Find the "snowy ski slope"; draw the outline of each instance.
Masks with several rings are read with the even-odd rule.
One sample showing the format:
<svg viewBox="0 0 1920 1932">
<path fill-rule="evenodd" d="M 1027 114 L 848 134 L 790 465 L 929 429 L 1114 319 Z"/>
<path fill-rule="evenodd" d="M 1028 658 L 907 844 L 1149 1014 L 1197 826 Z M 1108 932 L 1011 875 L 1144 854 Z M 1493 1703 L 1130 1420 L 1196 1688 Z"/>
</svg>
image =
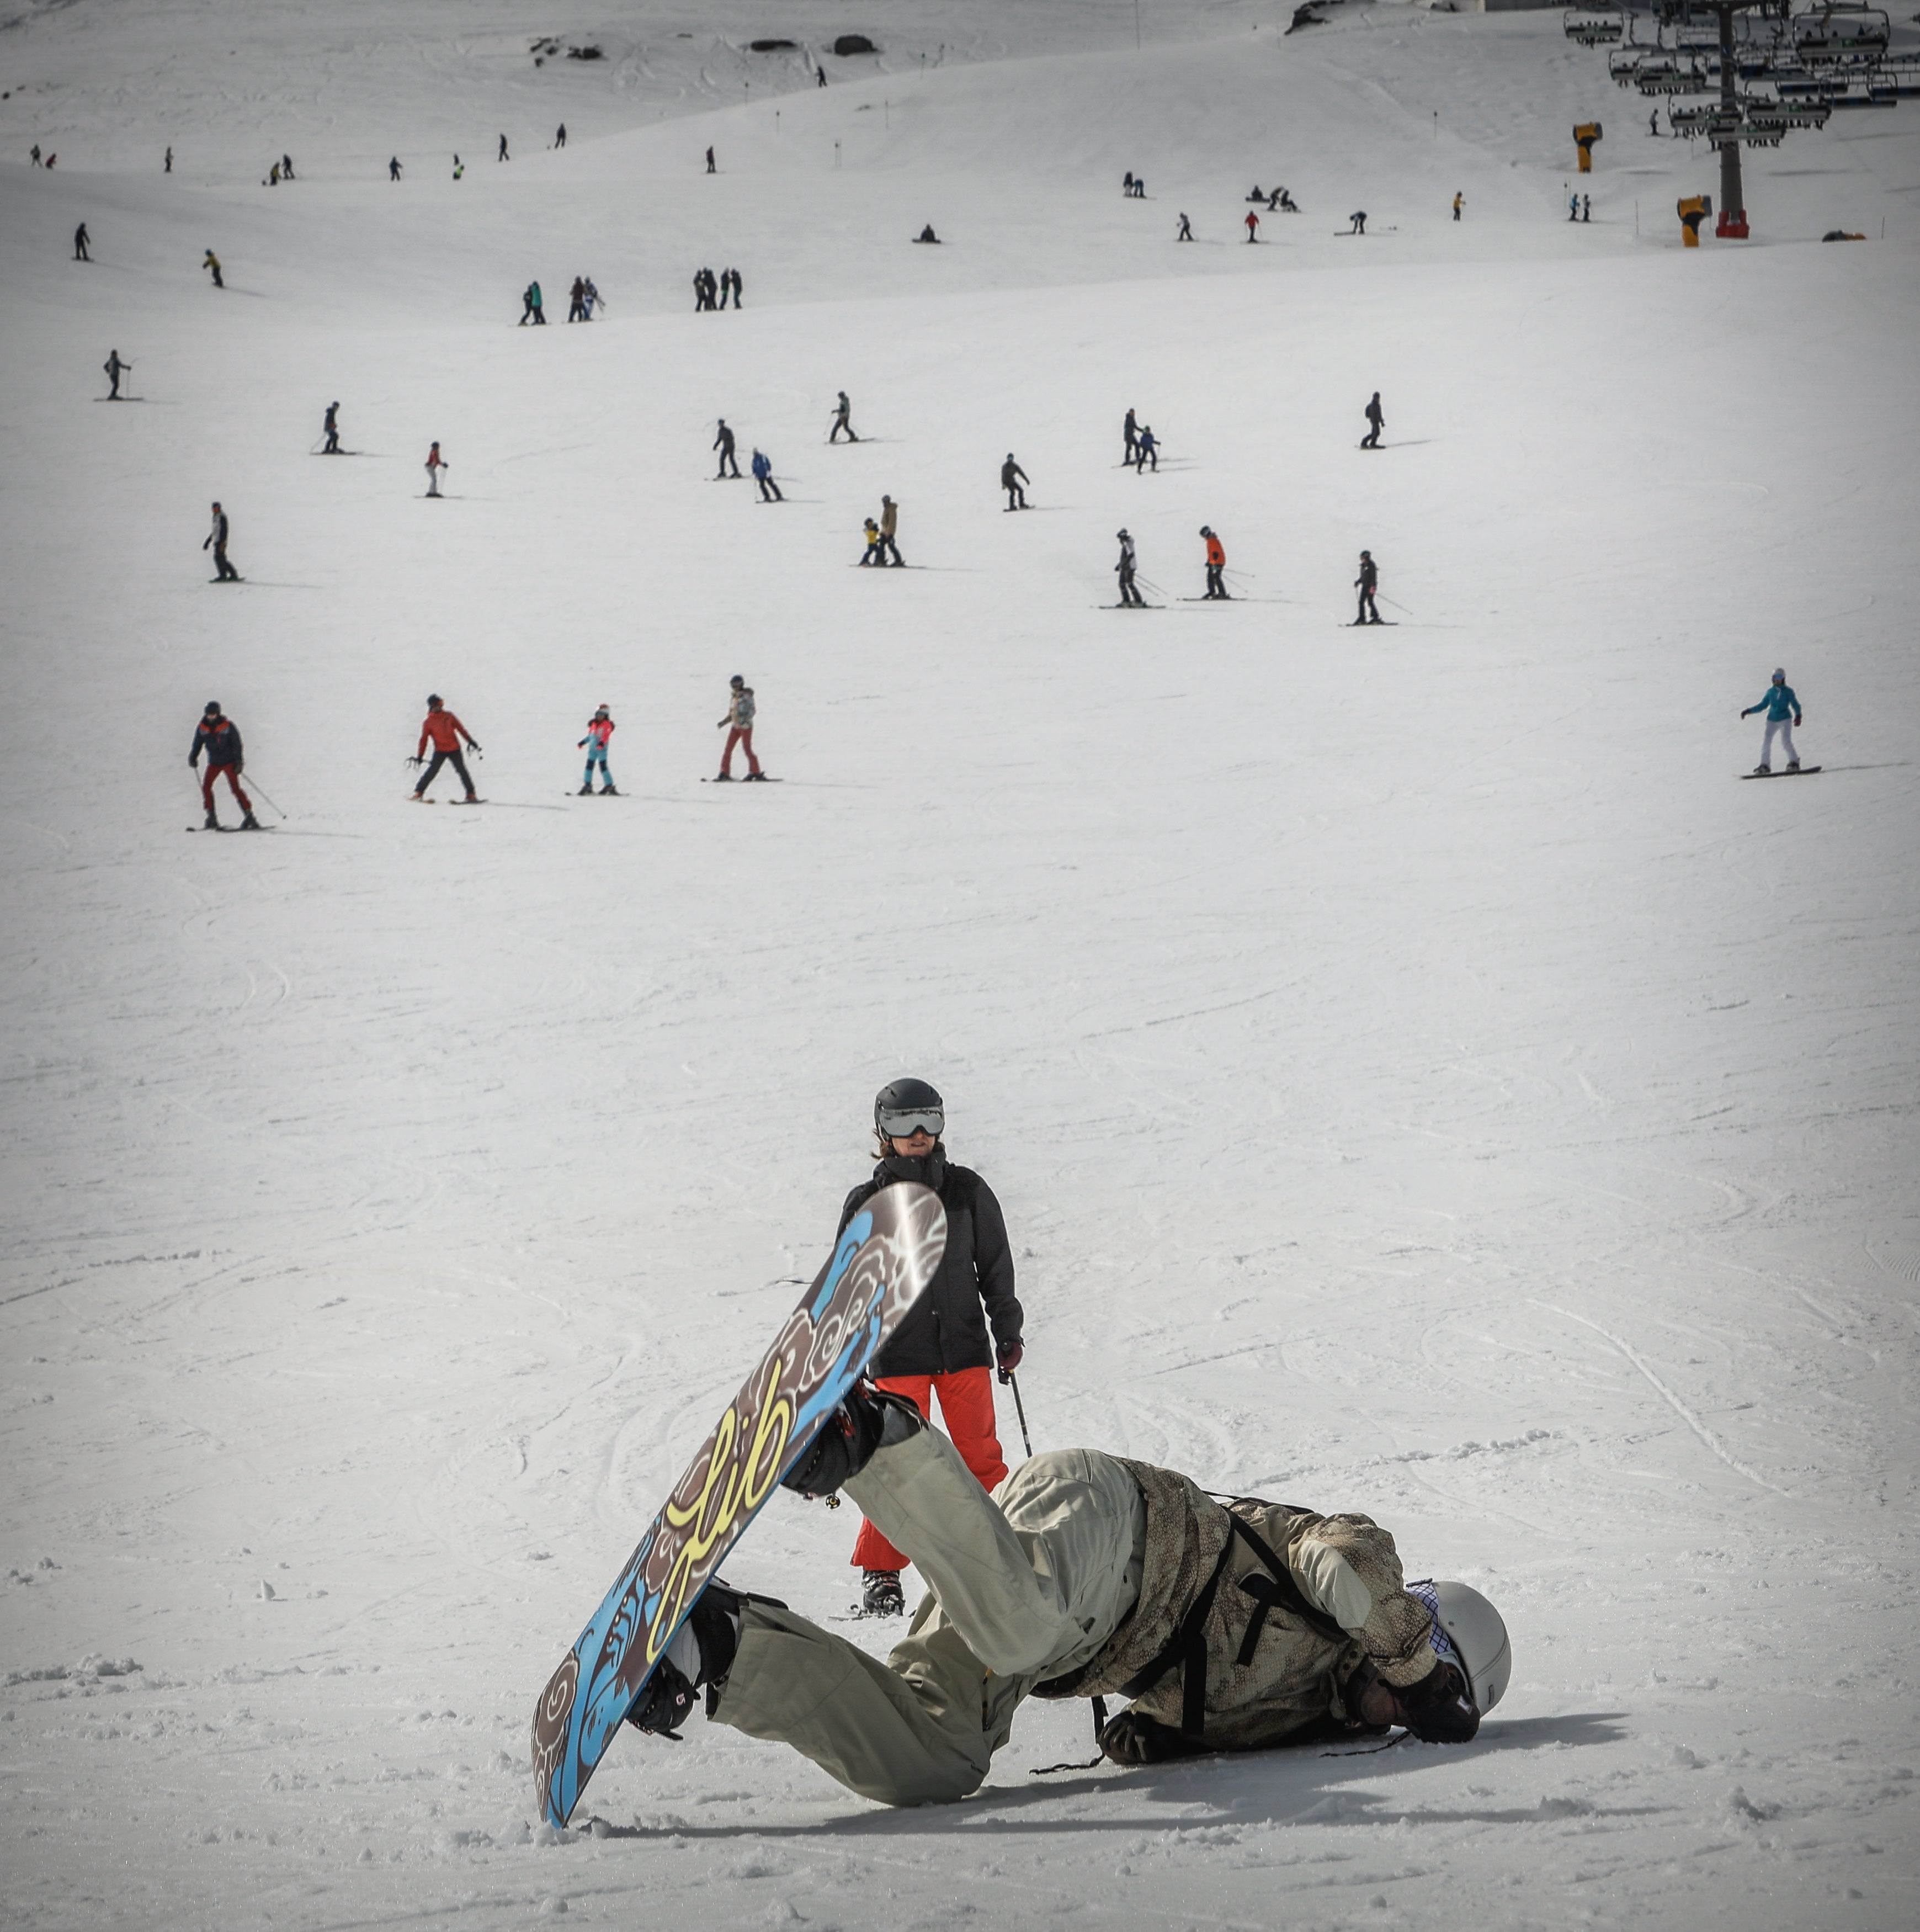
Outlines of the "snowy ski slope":
<svg viewBox="0 0 1920 1932">
<path fill-rule="evenodd" d="M 53 1928 L 608 1925 L 1892 1928 L 1911 1924 L 1916 1872 L 1915 1361 L 1919 110 L 1836 116 L 1748 158 L 1754 242 L 1683 251 L 1679 194 L 1719 190 L 1553 15 L 1366 6 L 25 6 L 0 28 L 0 835 L 5 1058 L 0 1924 Z M 1029 1312 L 1023 1388 L 1037 1447 L 1088 1443 L 1224 1489 L 1365 1511 L 1397 1538 L 1411 1574 L 1456 1575 L 1507 1614 L 1517 1672 L 1474 1746 L 1031 1774 L 1089 1752 L 1083 1706 L 1029 1706 L 992 1781 L 951 1809 L 885 1814 L 807 1765 L 697 1722 L 684 1744 L 618 1744 L 558 1840 L 537 1829 L 525 1770 L 532 1700 L 834 1231 L 874 1089 L 908 1070 L 945 1090 L 954 1155 L 987 1174 L 1008 1209 Z M 844 1610 L 852 1512 L 782 1498 L 729 1574 L 822 1616 Z M 202 703 L 225 703 L 271 800 L 271 836 L 183 836 L 201 816 L 184 754 Z M 486 747 L 472 812 L 406 802 L 430 690 Z M 1817 778 L 1737 782 L 1759 722 L 1738 719 L 1783 664 Z M 729 674 L 756 687 L 760 755 L 784 783 L 702 784 Z M 772 456 L 789 501 L 713 482 L 714 421 Z M 575 799 L 576 740 L 604 700 L 622 800 Z M 1111 611 L 1115 531 L 1126 525 L 1161 609 Z M 1574 122 L 1600 118 L 1590 224 L 1568 224 Z M 1379 564 L 1391 636 L 1344 628 L 1362 546 Z M 851 568 L 885 490 L 913 570 Z M 215 589 L 199 546 L 216 496 L 247 583 Z M 1186 603 L 1203 589 L 1202 522 L 1221 534 L 1239 602 Z M 1303 208 L 1246 245 L 1242 196 L 1285 182 Z M 691 313 L 690 276 L 737 265 L 746 307 Z M 1164 449 L 1156 475 L 1118 466 L 1130 404 Z M 349 461 L 315 460 L 322 410 L 340 398 Z M 101 404 L 109 347 L 133 362 L 133 404 Z M 565 327 L 567 286 L 590 274 L 611 304 Z M 836 390 L 850 392 L 858 447 L 824 446 Z M 1032 478 L 1023 516 L 994 488 L 1009 450 Z M 450 500 L 429 506 L 419 464 L 437 438 Z M 1355 448 L 1376 388 L 1388 447 Z M 807 61 L 864 30 L 878 57 Z M 553 326 L 514 327 L 531 277 Z"/>
</svg>

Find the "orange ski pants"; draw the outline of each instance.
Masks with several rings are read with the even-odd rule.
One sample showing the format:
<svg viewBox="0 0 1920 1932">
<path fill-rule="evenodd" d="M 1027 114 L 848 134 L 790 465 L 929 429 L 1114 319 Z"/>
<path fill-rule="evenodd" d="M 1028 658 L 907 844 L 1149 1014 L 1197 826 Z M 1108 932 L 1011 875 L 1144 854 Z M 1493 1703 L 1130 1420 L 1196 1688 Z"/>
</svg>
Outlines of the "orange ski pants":
<svg viewBox="0 0 1920 1932">
<path fill-rule="evenodd" d="M 992 1369 L 980 1366 L 941 1375 L 880 1378 L 875 1383 L 878 1388 L 909 1397 L 924 1417 L 930 1418 L 932 1394 L 938 1391 L 942 1418 L 953 1444 L 970 1472 L 990 1492 L 1009 1473 L 998 1440 Z M 851 1564 L 864 1570 L 903 1570 L 909 1560 L 869 1522 L 864 1522 L 852 1553 Z"/>
</svg>

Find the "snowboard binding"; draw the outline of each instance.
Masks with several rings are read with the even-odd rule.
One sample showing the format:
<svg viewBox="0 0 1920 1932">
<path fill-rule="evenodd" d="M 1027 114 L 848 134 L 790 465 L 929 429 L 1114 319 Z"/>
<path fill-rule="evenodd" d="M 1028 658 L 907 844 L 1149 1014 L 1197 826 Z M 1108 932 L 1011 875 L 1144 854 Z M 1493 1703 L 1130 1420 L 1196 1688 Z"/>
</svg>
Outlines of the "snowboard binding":
<svg viewBox="0 0 1920 1932">
<path fill-rule="evenodd" d="M 831 1496 L 864 1468 L 879 1448 L 903 1442 L 925 1426 L 917 1408 L 907 1399 L 864 1382 L 857 1382 L 837 1408 L 830 1415 L 798 1462 L 781 1480 L 782 1486 L 810 1499 Z"/>
</svg>

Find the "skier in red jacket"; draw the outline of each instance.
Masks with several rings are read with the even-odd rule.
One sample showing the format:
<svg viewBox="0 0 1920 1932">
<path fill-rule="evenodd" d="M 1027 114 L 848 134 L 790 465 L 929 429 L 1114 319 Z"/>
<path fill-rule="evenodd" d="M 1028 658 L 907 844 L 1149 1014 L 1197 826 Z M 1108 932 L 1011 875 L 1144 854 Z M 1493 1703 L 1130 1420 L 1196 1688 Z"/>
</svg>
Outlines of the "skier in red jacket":
<svg viewBox="0 0 1920 1932">
<path fill-rule="evenodd" d="M 451 762 L 466 788 L 466 802 L 478 802 L 475 788 L 464 761 L 460 747 L 463 740 L 478 753 L 482 748 L 455 715 L 445 708 L 442 698 L 435 694 L 427 698 L 427 713 L 423 724 L 417 752 L 410 762 L 418 767 L 423 761 L 430 740 L 434 748 L 433 757 L 412 795 L 415 801 L 423 800 L 426 792 L 445 763 Z"/>
</svg>

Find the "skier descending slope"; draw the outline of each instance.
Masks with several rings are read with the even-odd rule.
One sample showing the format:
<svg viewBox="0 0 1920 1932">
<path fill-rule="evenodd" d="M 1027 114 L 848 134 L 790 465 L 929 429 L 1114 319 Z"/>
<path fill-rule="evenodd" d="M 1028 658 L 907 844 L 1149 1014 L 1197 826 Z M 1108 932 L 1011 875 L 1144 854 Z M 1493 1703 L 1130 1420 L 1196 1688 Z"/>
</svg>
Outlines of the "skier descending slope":
<svg viewBox="0 0 1920 1932">
<path fill-rule="evenodd" d="M 437 499 L 440 497 L 439 472 L 450 466 L 441 455 L 439 442 L 436 440 L 432 442 L 424 464 L 427 479 L 427 496 Z"/>
<path fill-rule="evenodd" d="M 947 1217 L 947 1243 L 942 1261 L 926 1292 L 872 1361 L 868 1372 L 881 1390 L 907 1400 L 925 1416 L 937 1391 L 943 1420 L 961 1459 L 984 1490 L 993 1490 L 1008 1474 L 997 1437 L 992 1370 L 1010 1374 L 1023 1360 L 1023 1311 L 1016 1294 L 1014 1262 L 999 1203 L 981 1176 L 948 1161 L 943 1142 L 944 1105 L 930 1084 L 911 1077 L 891 1082 L 875 1098 L 874 1130 L 880 1158 L 870 1178 L 846 1198 L 838 1233 L 879 1190 L 903 1180 L 921 1183 L 939 1196 Z M 863 1611 L 869 1616 L 898 1616 L 904 1607 L 900 1572 L 909 1559 L 870 1521 L 859 1533 L 851 1561 L 863 1571 Z"/>
<path fill-rule="evenodd" d="M 731 762 L 736 745 L 744 751 L 748 766 L 747 777 L 750 781 L 762 781 L 765 777 L 753 748 L 753 730 L 756 709 L 754 692 L 738 673 L 730 678 L 728 712 L 716 727 L 729 731 L 717 781 L 732 782 Z"/>
<path fill-rule="evenodd" d="M 1379 392 L 1374 392 L 1365 410 L 1364 416 L 1370 426 L 1359 446 L 1364 449 L 1377 449 L 1379 446 L 1379 438 L 1384 427 L 1384 416 Z"/>
<path fill-rule="evenodd" d="M 1027 508 L 1023 487 L 1029 480 L 1016 460 L 1014 453 L 1009 452 L 1000 472 L 1001 487 L 1007 491 L 1008 497 L 1008 508 L 1012 510 Z"/>
<path fill-rule="evenodd" d="M 205 830 L 220 830 L 213 793 L 216 778 L 223 776 L 244 813 L 241 830 L 263 830 L 254 816 L 249 798 L 238 782 L 244 767 L 244 751 L 238 729 L 223 714 L 218 700 L 211 700 L 205 706 L 202 719 L 196 728 L 189 758 L 190 768 L 196 770 L 204 752 L 208 765 L 202 784 Z"/>
<path fill-rule="evenodd" d="M 583 796 L 593 795 L 595 771 L 597 766 L 601 778 L 601 795 L 619 795 L 613 782 L 608 761 L 608 742 L 616 727 L 607 705 L 600 705 L 587 728 L 587 735 L 578 742 L 578 748 L 586 750 L 586 759 L 583 784 L 577 795 Z"/>
<path fill-rule="evenodd" d="M 760 489 L 762 502 L 783 502 L 783 494 L 774 479 L 771 460 L 756 447 L 753 452 L 750 468 Z"/>
<path fill-rule="evenodd" d="M 1802 715 L 1796 694 L 1787 683 L 1784 670 L 1778 668 L 1773 674 L 1769 690 L 1756 705 L 1742 710 L 1739 714 L 1743 719 L 1757 711 L 1765 711 L 1766 724 L 1762 759 L 1755 769 L 1756 774 L 1770 774 L 1772 748 L 1776 735 L 1781 736 L 1788 761 L 1786 769 L 1790 773 L 1800 770 L 1800 763 L 1793 739 L 1793 728 L 1802 723 Z"/>
<path fill-rule="evenodd" d="M 1116 533 L 1121 546 L 1119 560 L 1115 567 L 1118 574 L 1120 602 L 1122 606 L 1145 608 L 1146 601 L 1136 585 L 1137 556 L 1134 542 L 1127 529 L 1123 526 Z"/>
<path fill-rule="evenodd" d="M 442 699 L 437 694 L 430 694 L 416 753 L 410 762 L 417 767 L 422 764 L 430 740 L 434 748 L 433 757 L 412 794 L 414 801 L 420 802 L 443 764 L 450 762 L 466 788 L 466 803 L 478 802 L 475 786 L 465 764 L 460 748 L 463 740 L 478 752 L 482 748 L 455 715 L 445 709 Z"/>
<path fill-rule="evenodd" d="M 1479 1593 L 1451 1581 L 1406 1586 L 1392 1537 L 1363 1514 L 1332 1515 L 1248 1498 L 1223 1507 L 1177 1472 L 1083 1448 L 1050 1451 L 1032 1459 L 989 1497 L 949 1444 L 906 1400 L 859 1383 L 783 1483 L 805 1496 L 846 1493 L 921 1568 L 930 1588 L 909 1634 L 884 1663 L 770 1601 L 711 1583 L 629 1717 L 642 1731 L 671 1730 L 705 1686 L 708 1718 L 750 1736 L 789 1744 L 859 1796 L 898 1806 L 960 1800 L 981 1786 L 1026 1696 L 1092 1697 L 1101 1753 L 1122 1764 L 1354 1737 L 1400 1724 L 1430 1743 L 1466 1742 L 1505 1692 L 1511 1654 L 1499 1612 Z M 1103 1700 L 1119 1692 L 1136 1701 L 1110 1720 Z"/>
<path fill-rule="evenodd" d="M 220 502 L 216 500 L 211 505 L 211 527 L 202 545 L 203 551 L 211 548 L 217 572 L 217 582 L 241 581 L 239 574 L 229 562 L 227 554 L 229 535 L 229 522 Z"/>
<path fill-rule="evenodd" d="M 1226 557 L 1223 544 L 1209 526 L 1202 526 L 1199 533 L 1205 541 L 1206 559 L 1205 599 L 1228 599 L 1223 580 Z"/>
<path fill-rule="evenodd" d="M 1353 626 L 1382 623 L 1375 602 L 1378 582 L 1378 568 L 1368 550 L 1360 552 L 1359 574 L 1354 584 L 1358 594 L 1358 613 Z"/>
</svg>

